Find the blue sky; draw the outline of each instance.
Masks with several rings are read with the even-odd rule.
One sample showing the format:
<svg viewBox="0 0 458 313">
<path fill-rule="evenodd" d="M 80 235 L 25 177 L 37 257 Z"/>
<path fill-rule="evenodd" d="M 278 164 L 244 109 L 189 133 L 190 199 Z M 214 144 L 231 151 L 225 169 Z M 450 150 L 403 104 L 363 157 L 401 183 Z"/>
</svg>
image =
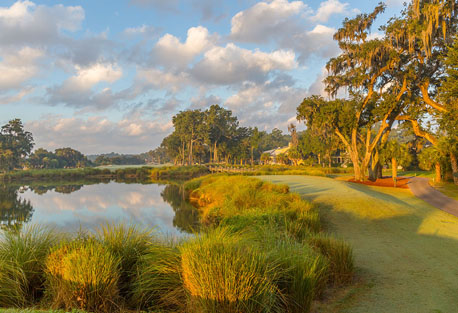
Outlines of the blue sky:
<svg viewBox="0 0 458 313">
<path fill-rule="evenodd" d="M 135 153 L 147 151 L 158 146 L 163 138 L 172 131 L 171 117 L 179 111 L 191 108 L 204 109 L 213 104 L 219 104 L 233 111 L 243 125 L 269 130 L 275 127 L 285 130 L 288 123 L 295 121 L 295 110 L 305 96 L 324 93 L 322 83 L 326 61 L 340 52 L 331 37 L 345 17 L 352 17 L 361 12 L 370 12 L 379 1 L 356 1 L 328 0 L 324 1 L 252 0 L 135 0 L 118 1 L 98 0 L 68 1 L 2 1 L 0 5 L 0 71 L 4 74 L 0 78 L 0 124 L 14 118 L 21 118 L 34 136 L 37 147 L 52 149 L 69 145 L 87 154 L 108 152 Z M 402 9 L 402 0 L 390 0 L 386 11 L 377 23 L 382 23 Z"/>
</svg>

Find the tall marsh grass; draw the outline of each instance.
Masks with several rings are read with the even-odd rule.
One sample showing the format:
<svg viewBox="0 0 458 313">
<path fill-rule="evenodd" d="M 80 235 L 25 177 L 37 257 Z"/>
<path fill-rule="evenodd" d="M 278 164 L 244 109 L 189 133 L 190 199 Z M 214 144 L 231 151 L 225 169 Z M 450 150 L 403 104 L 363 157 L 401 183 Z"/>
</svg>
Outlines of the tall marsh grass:
<svg viewBox="0 0 458 313">
<path fill-rule="evenodd" d="M 45 262 L 50 248 L 58 243 L 61 237 L 54 230 L 44 227 L 35 225 L 33 226 L 27 226 L 21 230 L 5 230 L 0 233 L 0 276 L 4 277 L 0 281 L 0 304 L 13 301 L 15 306 L 21 306 L 33 304 L 42 296 L 44 289 L 45 275 L 44 277 Z M 11 290 L 11 292 L 5 292 L 5 290 Z"/>
<path fill-rule="evenodd" d="M 244 241 L 243 235 L 233 233 L 223 228 L 219 228 L 197 237 L 181 246 L 183 284 L 190 297 L 190 304 L 188 308 L 190 312 L 272 312 L 279 304 L 281 295 L 275 283 L 277 269 L 274 262 L 268 262 L 268 255 Z"/>
<path fill-rule="evenodd" d="M 70 309 L 76 308 L 92 312 L 109 312 L 118 309 L 119 292 L 118 285 L 120 274 L 120 260 L 99 242 L 93 239 L 86 239 L 82 240 L 77 240 L 65 243 L 55 249 L 49 255 L 46 262 L 47 286 L 48 295 L 51 299 L 53 307 L 57 308 Z"/>
</svg>

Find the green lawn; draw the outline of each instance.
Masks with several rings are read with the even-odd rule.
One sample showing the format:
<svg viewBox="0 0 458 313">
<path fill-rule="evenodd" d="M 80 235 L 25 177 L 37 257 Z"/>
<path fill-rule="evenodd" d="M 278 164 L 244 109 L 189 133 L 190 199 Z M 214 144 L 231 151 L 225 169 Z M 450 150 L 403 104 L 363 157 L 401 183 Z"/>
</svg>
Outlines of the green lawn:
<svg viewBox="0 0 458 313">
<path fill-rule="evenodd" d="M 447 182 L 443 183 L 435 184 L 431 183 L 432 186 L 447 196 L 456 200 L 458 200 L 458 186 L 453 183 Z"/>
<path fill-rule="evenodd" d="M 458 294 L 458 219 L 429 205 L 412 195 L 410 191 L 391 188 L 370 187 L 322 177 L 290 176 L 262 176 L 265 180 L 289 185 L 292 191 L 297 192 L 307 199 L 319 203 L 322 207 L 324 218 L 330 229 L 353 246 L 356 263 L 358 268 L 357 283 L 348 290 L 342 291 L 342 296 L 316 309 L 317 312 L 345 312 L 358 313 L 413 312 L 417 313 L 442 312 L 457 312 Z"/>
</svg>

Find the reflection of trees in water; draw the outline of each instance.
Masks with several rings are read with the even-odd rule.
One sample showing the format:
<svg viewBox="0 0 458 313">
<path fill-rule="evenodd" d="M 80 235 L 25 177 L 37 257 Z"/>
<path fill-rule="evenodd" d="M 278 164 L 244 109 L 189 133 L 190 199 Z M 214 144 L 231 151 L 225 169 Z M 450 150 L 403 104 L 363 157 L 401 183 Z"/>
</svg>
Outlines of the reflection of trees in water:
<svg viewBox="0 0 458 313">
<path fill-rule="evenodd" d="M 167 185 L 162 192 L 161 195 L 164 201 L 168 203 L 174 209 L 175 215 L 173 221 L 174 226 L 181 230 L 189 233 L 197 231 L 199 226 L 199 219 L 198 212 L 186 199 L 184 190 L 184 186 L 174 185 Z"/>
<path fill-rule="evenodd" d="M 42 186 L 29 186 L 29 189 L 35 193 L 35 194 L 42 195 L 46 193 L 51 190 L 53 190 L 58 193 L 69 194 L 76 191 L 80 190 L 83 186 L 82 184 L 80 185 L 55 185 L 51 186 L 51 185 L 46 186 L 40 185 Z"/>
<path fill-rule="evenodd" d="M 34 211 L 30 201 L 21 198 L 18 193 L 18 187 L 4 186 L 0 186 L 0 226 L 3 228 L 21 228 L 23 224 L 29 222 L 32 217 Z"/>
</svg>

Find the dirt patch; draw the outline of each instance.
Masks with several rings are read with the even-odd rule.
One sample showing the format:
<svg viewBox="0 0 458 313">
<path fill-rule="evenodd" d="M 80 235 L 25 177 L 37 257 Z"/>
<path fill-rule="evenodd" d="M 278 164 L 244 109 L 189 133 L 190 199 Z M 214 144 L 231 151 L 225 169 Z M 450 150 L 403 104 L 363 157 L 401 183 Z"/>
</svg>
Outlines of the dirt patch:
<svg viewBox="0 0 458 313">
<path fill-rule="evenodd" d="M 350 182 L 357 183 L 358 183 L 371 186 L 390 187 L 394 187 L 394 182 L 392 178 L 393 177 L 385 177 L 377 180 L 373 182 L 374 181 L 363 181 L 365 182 L 356 181 L 353 177 L 347 180 Z M 409 182 L 409 178 L 407 177 L 398 177 L 396 187 L 399 188 L 407 189 L 409 188 L 407 184 Z"/>
</svg>

